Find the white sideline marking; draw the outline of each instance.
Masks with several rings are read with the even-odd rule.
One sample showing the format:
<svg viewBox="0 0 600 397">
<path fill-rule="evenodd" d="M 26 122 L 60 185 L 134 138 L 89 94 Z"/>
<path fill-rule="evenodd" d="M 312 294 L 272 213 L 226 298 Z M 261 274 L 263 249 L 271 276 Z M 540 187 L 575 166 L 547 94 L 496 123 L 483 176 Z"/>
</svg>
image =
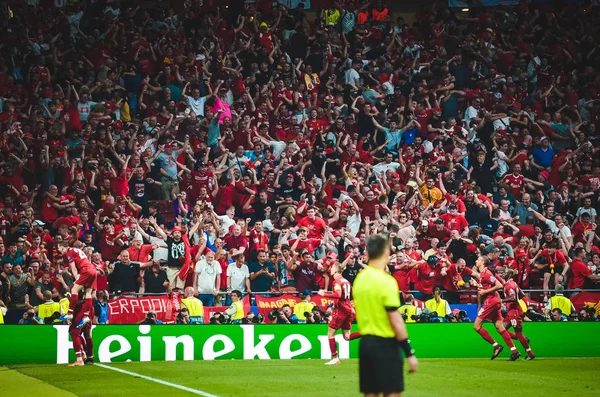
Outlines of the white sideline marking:
<svg viewBox="0 0 600 397">
<path fill-rule="evenodd" d="M 155 378 L 132 372 L 102 364 L 99 363 L 94 365 L 97 366 L 131 376 L 137 377 L 153 382 L 185 391 L 191 393 L 205 397 L 218 397 L 218 396 L 199 390 L 180 385 Z"/>
</svg>

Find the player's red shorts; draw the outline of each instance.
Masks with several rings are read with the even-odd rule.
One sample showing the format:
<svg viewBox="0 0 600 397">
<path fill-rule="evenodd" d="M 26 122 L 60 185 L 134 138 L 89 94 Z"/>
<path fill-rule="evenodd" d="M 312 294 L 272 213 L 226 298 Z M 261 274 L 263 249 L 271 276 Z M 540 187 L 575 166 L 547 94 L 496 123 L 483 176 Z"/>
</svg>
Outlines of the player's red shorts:
<svg viewBox="0 0 600 397">
<path fill-rule="evenodd" d="M 503 320 L 501 309 L 501 300 L 489 300 L 491 301 L 486 301 L 479 311 L 477 317 L 494 323 L 499 320 Z"/>
<path fill-rule="evenodd" d="M 336 309 L 334 309 L 330 318 L 329 327 L 336 330 L 340 329 L 345 330 L 350 330 L 352 326 L 354 319 L 354 314 L 343 311 Z"/>
<path fill-rule="evenodd" d="M 522 329 L 522 312 L 519 310 L 511 309 L 513 310 L 509 310 L 504 320 L 505 326 L 505 328 L 509 325 L 513 327 L 516 331 Z"/>
<path fill-rule="evenodd" d="M 75 283 L 82 286 L 96 290 L 97 288 L 97 272 L 95 268 L 91 266 L 83 267 L 80 272 L 77 280 Z"/>
</svg>

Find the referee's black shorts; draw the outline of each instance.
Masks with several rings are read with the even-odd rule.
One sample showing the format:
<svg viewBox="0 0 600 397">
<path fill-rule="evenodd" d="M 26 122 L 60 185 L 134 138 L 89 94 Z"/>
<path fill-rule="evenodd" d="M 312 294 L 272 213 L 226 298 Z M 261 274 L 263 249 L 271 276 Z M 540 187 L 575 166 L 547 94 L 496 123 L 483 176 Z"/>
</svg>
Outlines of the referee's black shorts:
<svg viewBox="0 0 600 397">
<path fill-rule="evenodd" d="M 359 372 L 360 392 L 364 394 L 395 393 L 400 393 L 404 390 L 403 369 L 403 358 L 400 345 L 395 338 L 383 338 L 369 335 L 361 336 L 360 342 L 359 355 Z"/>
</svg>

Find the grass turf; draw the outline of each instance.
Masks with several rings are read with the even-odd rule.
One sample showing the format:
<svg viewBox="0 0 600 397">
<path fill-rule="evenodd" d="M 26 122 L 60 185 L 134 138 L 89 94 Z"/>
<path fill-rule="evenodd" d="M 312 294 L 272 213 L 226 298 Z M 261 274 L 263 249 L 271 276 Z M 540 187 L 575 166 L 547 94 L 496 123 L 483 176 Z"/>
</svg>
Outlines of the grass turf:
<svg viewBox="0 0 600 397">
<path fill-rule="evenodd" d="M 340 366 L 325 367 L 322 360 L 258 361 L 222 361 L 154 362 L 109 364 L 117 368 L 209 393 L 222 397 L 290 397 L 294 396 L 309 397 L 358 397 L 358 360 L 344 360 Z M 597 381 L 600 358 L 586 359 L 537 359 L 531 362 L 520 361 L 508 362 L 500 358 L 495 361 L 479 359 L 421 359 L 418 373 L 405 376 L 406 389 L 405 396 L 439 396 L 458 397 L 481 396 L 492 397 L 545 395 L 549 396 L 600 396 L 600 386 Z M 61 396 L 108 396 L 112 397 L 137 395 L 145 397 L 160 396 L 187 396 L 188 392 L 97 366 L 70 368 L 65 365 L 12 366 L 13 371 L 5 370 L 0 372 L 2 394 L 6 396 L 18 396 L 28 389 L 28 384 L 35 384 L 36 395 Z"/>
</svg>

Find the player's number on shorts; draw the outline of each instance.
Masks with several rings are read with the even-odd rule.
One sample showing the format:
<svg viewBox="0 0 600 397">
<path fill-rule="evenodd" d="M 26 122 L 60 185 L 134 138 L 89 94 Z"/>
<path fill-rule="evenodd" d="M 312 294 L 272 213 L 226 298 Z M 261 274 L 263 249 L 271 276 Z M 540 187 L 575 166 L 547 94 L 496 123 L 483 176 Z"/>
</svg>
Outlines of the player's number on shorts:
<svg viewBox="0 0 600 397">
<path fill-rule="evenodd" d="M 511 318 L 510 323 L 512 326 L 512 327 L 516 327 L 517 325 L 517 321 L 516 319 L 512 319 Z"/>
<path fill-rule="evenodd" d="M 344 284 L 343 287 L 343 295 L 345 299 L 350 299 L 351 288 L 350 284 Z"/>
<path fill-rule="evenodd" d="M 484 310 L 484 308 L 481 308 L 478 313 L 478 316 L 481 316 L 483 314 Z"/>
</svg>

